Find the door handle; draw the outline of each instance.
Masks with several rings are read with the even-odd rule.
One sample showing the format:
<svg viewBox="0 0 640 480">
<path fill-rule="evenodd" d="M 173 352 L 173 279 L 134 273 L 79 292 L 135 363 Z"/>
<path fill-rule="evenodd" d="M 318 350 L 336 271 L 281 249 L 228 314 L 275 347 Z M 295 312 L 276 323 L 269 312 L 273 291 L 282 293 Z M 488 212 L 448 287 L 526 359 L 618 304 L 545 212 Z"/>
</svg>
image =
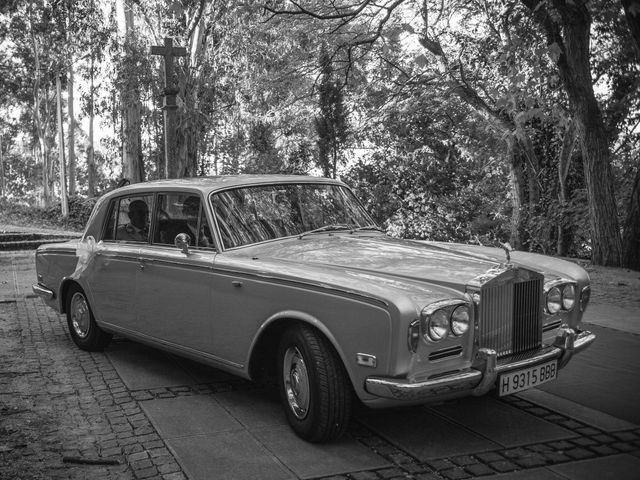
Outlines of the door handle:
<svg viewBox="0 0 640 480">
<path fill-rule="evenodd" d="M 234 280 L 231 282 L 234 287 L 239 288 L 243 286 L 243 285 L 242 281 L 236 280 Z"/>
</svg>

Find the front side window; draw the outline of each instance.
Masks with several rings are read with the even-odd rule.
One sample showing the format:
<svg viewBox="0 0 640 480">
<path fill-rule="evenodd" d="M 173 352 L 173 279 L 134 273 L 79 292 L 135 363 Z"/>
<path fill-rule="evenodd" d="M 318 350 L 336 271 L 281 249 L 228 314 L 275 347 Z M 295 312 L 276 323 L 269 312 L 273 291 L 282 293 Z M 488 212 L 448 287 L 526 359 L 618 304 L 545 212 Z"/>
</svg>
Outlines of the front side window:
<svg viewBox="0 0 640 480">
<path fill-rule="evenodd" d="M 223 191 L 212 196 L 211 201 L 225 249 L 232 248 L 273 239 L 296 235 L 323 227 L 340 226 L 347 228 L 356 228 L 374 225 L 374 223 L 349 190 L 339 185 L 321 184 L 285 184 L 277 185 L 246 187 Z"/>
<path fill-rule="evenodd" d="M 153 197 L 150 195 L 136 195 L 134 196 L 122 197 L 113 200 L 110 209 L 109 218 L 104 238 L 107 241 L 118 241 L 140 243 L 147 243 L 149 235 L 150 213 Z"/>
<path fill-rule="evenodd" d="M 190 246 L 198 248 L 213 248 L 214 246 L 210 230 L 199 194 L 177 192 L 175 193 L 162 193 L 158 195 L 158 207 L 156 217 L 157 227 L 154 236 L 153 243 L 163 245 L 174 245 L 175 237 L 181 233 L 186 233 L 190 239 Z"/>
</svg>

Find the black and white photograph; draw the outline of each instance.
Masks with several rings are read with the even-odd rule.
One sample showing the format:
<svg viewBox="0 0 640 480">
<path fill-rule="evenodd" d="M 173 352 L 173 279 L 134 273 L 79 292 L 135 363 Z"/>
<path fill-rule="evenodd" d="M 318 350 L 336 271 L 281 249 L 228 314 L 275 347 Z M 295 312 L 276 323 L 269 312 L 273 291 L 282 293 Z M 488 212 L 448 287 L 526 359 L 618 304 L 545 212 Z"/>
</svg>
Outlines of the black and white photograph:
<svg viewBox="0 0 640 480">
<path fill-rule="evenodd" d="M 100 479 L 107 480 L 635 480 L 640 478 L 640 0 L 0 0 L 0 480 Z"/>
</svg>

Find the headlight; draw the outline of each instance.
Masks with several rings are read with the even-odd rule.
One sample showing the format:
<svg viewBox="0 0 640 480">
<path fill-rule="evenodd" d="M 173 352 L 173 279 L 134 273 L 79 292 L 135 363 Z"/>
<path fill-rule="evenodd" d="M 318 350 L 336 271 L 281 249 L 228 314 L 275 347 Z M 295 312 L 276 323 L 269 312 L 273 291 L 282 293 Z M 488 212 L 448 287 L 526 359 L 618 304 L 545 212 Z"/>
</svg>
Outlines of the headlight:
<svg viewBox="0 0 640 480">
<path fill-rule="evenodd" d="M 442 340 L 448 336 L 449 328 L 449 320 L 447 312 L 443 309 L 435 311 L 432 315 L 430 315 L 427 321 L 427 333 L 430 339 L 434 341 L 438 341 Z"/>
<path fill-rule="evenodd" d="M 442 300 L 428 305 L 422 310 L 419 322 L 420 332 L 421 336 L 424 341 L 429 343 L 442 341 L 450 335 L 461 336 L 468 332 L 472 319 L 471 304 L 459 299 L 451 299 L 447 300 Z M 418 319 L 409 325 L 408 338 L 408 342 L 409 350 L 415 353 L 417 351 L 416 336 Z"/>
<path fill-rule="evenodd" d="M 453 312 L 451 318 L 451 330 L 454 335 L 458 336 L 462 335 L 467 332 L 469 328 L 470 318 L 469 307 L 466 305 L 459 305 Z"/>
<path fill-rule="evenodd" d="M 575 304 L 575 288 L 573 284 L 568 284 L 563 287 L 562 293 L 562 305 L 564 309 L 568 311 L 572 310 Z"/>
<path fill-rule="evenodd" d="M 547 311 L 552 314 L 559 312 L 562 308 L 562 295 L 560 289 L 557 287 L 553 287 L 548 291 L 546 298 L 546 303 Z"/>
<path fill-rule="evenodd" d="M 577 300 L 576 284 L 573 282 L 565 280 L 555 280 L 545 285 L 545 308 L 547 313 L 554 314 L 561 312 L 561 311 L 568 312 L 572 311 L 575 307 Z"/>
</svg>

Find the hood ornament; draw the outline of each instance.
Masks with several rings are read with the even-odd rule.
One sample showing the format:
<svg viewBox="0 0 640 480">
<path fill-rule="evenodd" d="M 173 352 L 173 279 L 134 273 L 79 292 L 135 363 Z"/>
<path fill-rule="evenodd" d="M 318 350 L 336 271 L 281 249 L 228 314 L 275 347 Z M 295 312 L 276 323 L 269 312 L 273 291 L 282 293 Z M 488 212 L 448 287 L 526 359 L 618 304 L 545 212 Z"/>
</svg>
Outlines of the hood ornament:
<svg viewBox="0 0 640 480">
<path fill-rule="evenodd" d="M 513 249 L 508 241 L 504 243 L 500 243 L 500 247 L 505 251 L 506 257 L 506 264 L 509 265 L 511 264 L 511 259 L 510 252 L 514 250 Z"/>
</svg>

